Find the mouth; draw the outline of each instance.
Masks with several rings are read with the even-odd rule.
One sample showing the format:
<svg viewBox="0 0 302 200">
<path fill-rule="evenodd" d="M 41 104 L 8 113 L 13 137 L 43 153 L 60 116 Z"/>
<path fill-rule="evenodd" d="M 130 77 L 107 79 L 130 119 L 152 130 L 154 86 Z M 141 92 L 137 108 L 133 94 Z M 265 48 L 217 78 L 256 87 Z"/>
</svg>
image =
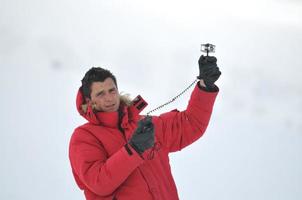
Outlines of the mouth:
<svg viewBox="0 0 302 200">
<path fill-rule="evenodd" d="M 115 104 L 113 104 L 105 106 L 107 109 L 111 109 L 115 107 Z"/>
</svg>

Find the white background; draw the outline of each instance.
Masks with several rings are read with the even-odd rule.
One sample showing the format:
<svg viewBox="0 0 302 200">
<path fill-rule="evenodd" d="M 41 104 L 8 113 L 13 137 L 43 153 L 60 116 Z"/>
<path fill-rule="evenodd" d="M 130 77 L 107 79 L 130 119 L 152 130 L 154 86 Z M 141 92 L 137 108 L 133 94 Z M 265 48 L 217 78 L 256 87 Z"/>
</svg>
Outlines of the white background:
<svg viewBox="0 0 302 200">
<path fill-rule="evenodd" d="M 180 199 L 231 200 L 298 200 L 302 199 L 302 83 L 301 79 L 302 67 L 301 51 L 302 47 L 302 3 L 297 0 L 203 1 L 151 0 L 153 1 L 125 0 L 54 0 L 50 1 L 34 0 L 0 0 L 0 89 L 1 93 L 0 106 L 1 110 L 0 121 L 0 200 L 42 200 L 85 199 L 82 193 L 77 187 L 72 176 L 68 158 L 68 150 L 69 140 L 74 128 L 85 122 L 76 111 L 75 104 L 76 93 L 85 72 L 92 66 L 100 66 L 110 69 L 117 77 L 120 91 L 129 92 L 133 98 L 140 93 L 149 103 L 147 111 L 169 100 L 193 81 L 198 74 L 197 61 L 201 53 L 199 49 L 201 43 L 210 42 L 217 46 L 216 55 L 222 75 L 217 84 L 220 88 L 210 124 L 204 137 L 189 147 L 180 152 L 171 155 L 171 165 L 179 193 Z M 156 114 L 176 108 L 185 110 L 190 92 L 176 102 Z"/>
</svg>

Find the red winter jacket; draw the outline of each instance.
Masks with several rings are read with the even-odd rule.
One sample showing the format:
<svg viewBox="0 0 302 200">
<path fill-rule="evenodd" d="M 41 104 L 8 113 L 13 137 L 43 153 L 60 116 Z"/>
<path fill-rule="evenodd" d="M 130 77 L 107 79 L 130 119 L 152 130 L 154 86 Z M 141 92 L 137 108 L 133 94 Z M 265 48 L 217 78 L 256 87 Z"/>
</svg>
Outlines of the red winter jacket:
<svg viewBox="0 0 302 200">
<path fill-rule="evenodd" d="M 195 141 L 203 135 L 209 122 L 210 117 L 217 92 L 207 92 L 200 90 L 197 85 L 192 93 L 186 110 L 181 112 L 175 110 L 158 116 L 153 116 L 153 121 L 155 129 L 155 144 L 153 148 L 144 153 L 145 155 L 141 156 L 133 149 L 129 146 L 125 146 L 137 126 L 137 122 L 141 117 L 139 113 L 141 105 L 133 106 L 121 106 L 122 115 L 117 112 L 111 112 L 107 113 L 103 112 L 93 113 L 89 107 L 85 114 L 81 107 L 84 102 L 80 89 L 77 98 L 77 108 L 81 115 L 85 117 L 89 122 L 75 129 L 70 141 L 69 154 L 72 170 L 75 180 L 80 189 L 84 191 L 87 200 L 111 200 L 115 199 L 120 200 L 174 200 L 178 199 L 177 189 L 172 176 L 170 167 L 168 153 L 178 151 Z"/>
</svg>

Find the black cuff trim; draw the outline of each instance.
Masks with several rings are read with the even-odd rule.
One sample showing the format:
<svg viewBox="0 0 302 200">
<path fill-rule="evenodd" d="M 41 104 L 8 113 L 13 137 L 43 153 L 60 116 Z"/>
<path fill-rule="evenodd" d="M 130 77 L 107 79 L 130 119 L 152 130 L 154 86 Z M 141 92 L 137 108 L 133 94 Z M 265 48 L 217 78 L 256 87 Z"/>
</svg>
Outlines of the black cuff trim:
<svg viewBox="0 0 302 200">
<path fill-rule="evenodd" d="M 134 154 L 133 153 L 129 147 L 128 148 L 128 144 L 125 144 L 125 148 L 127 152 L 130 156 Z"/>
<path fill-rule="evenodd" d="M 204 87 L 199 84 L 199 81 L 197 84 L 199 89 L 207 92 L 218 92 L 219 90 L 219 88 L 215 85 L 212 86 L 214 87 Z"/>
</svg>

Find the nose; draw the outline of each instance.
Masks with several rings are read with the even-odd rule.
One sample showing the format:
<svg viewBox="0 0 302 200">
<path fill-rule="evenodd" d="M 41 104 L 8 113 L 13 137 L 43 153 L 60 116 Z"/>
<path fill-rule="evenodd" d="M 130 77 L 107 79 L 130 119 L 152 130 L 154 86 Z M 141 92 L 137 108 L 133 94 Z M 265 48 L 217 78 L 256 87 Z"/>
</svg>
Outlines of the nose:
<svg viewBox="0 0 302 200">
<path fill-rule="evenodd" d="M 113 100 L 113 96 L 109 94 L 105 95 L 105 101 L 107 102 L 111 102 Z"/>
</svg>

